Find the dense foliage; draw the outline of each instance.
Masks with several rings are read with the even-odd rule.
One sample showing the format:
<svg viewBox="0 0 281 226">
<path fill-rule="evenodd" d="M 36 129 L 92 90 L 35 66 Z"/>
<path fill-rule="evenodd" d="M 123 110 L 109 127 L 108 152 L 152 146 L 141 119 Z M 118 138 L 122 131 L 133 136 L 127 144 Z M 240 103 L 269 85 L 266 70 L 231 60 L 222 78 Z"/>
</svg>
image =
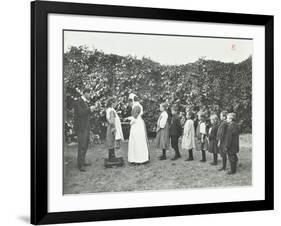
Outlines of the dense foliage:
<svg viewBox="0 0 281 226">
<path fill-rule="evenodd" d="M 111 54 L 106 54 L 97 50 L 90 50 L 85 47 L 72 47 L 69 51 L 64 54 L 64 78 L 65 106 L 67 106 L 65 113 L 65 123 L 71 128 L 73 117 L 72 103 L 76 87 L 82 91 L 86 88 L 90 88 L 92 93 L 91 104 L 96 106 L 96 110 L 92 115 L 92 129 L 93 133 L 103 136 L 103 124 L 105 105 L 106 100 L 111 96 L 115 96 L 118 100 L 117 110 L 120 114 L 121 118 L 128 114 L 127 110 L 128 102 L 128 95 L 132 92 L 139 96 L 145 112 L 143 117 L 146 123 L 148 131 L 152 132 L 155 130 L 157 118 L 159 114 L 159 103 L 168 102 L 169 104 L 178 103 L 183 112 L 185 107 L 192 107 L 196 106 L 209 112 L 214 112 L 218 113 L 224 109 L 236 112 L 239 124 L 242 132 L 251 132 L 252 93 L 252 56 L 239 64 L 228 63 L 200 58 L 196 62 L 180 65 L 162 65 L 147 58 L 138 59 L 132 56 L 122 56 Z"/>
</svg>

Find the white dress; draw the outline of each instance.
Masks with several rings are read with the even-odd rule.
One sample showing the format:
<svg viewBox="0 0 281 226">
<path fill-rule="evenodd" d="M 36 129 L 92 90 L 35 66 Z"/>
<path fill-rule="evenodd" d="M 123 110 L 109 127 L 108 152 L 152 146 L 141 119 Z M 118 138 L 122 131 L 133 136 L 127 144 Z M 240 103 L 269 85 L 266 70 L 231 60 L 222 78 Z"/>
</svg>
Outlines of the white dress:
<svg viewBox="0 0 281 226">
<path fill-rule="evenodd" d="M 109 115 L 110 111 L 114 111 L 115 115 L 115 127 L 116 129 L 115 140 L 124 140 L 122 129 L 121 121 L 120 120 L 119 116 L 115 110 L 116 109 L 110 108 L 106 110 L 106 115 L 107 119 L 109 119 Z"/>
<path fill-rule="evenodd" d="M 144 163 L 148 161 L 149 161 L 149 152 L 147 140 L 146 129 L 145 124 L 142 118 L 140 113 L 137 118 L 131 118 L 131 123 L 130 121 L 131 126 L 129 139 L 128 150 L 128 162 L 133 163 Z"/>
<path fill-rule="evenodd" d="M 116 130 L 116 135 L 115 139 L 118 140 L 122 140 L 123 142 L 124 138 L 123 135 L 121 122 L 119 117 L 117 113 L 116 114 L 115 122 Z"/>
<path fill-rule="evenodd" d="M 184 149 L 188 150 L 192 149 L 196 147 L 195 140 L 195 133 L 194 124 L 193 120 L 189 119 L 185 122 L 184 128 L 182 140 L 182 149 Z"/>
</svg>

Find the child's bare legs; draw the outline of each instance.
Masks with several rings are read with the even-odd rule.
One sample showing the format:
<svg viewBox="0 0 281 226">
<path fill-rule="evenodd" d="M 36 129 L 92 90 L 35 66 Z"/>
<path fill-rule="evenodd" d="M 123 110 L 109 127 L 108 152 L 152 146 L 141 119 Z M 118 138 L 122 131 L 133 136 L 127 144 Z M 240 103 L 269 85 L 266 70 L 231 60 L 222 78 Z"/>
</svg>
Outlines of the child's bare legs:
<svg viewBox="0 0 281 226">
<path fill-rule="evenodd" d="M 227 157 L 226 153 L 223 153 L 221 154 L 222 158 L 222 168 L 219 169 L 219 171 L 221 171 L 226 170 L 227 158 Z"/>
</svg>

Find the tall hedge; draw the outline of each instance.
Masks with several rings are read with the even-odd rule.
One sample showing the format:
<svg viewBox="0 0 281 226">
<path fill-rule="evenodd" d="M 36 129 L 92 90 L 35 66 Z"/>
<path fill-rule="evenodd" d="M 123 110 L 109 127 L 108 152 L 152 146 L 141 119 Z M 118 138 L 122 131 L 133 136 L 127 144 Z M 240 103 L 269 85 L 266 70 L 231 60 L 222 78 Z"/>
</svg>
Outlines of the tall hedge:
<svg viewBox="0 0 281 226">
<path fill-rule="evenodd" d="M 159 114 L 159 103 L 164 101 L 170 104 L 178 103 L 182 111 L 186 107 L 192 107 L 196 106 L 209 112 L 219 113 L 223 109 L 236 112 L 239 124 L 242 132 L 251 132 L 252 92 L 252 56 L 237 64 L 227 63 L 201 58 L 193 63 L 178 65 L 162 65 L 147 58 L 139 59 L 133 56 L 127 56 L 125 57 L 113 54 L 106 54 L 97 50 L 92 50 L 82 47 L 71 47 L 68 52 L 64 53 L 64 80 L 65 104 L 66 108 L 65 113 L 65 124 L 71 128 L 73 117 L 72 103 L 74 95 L 74 90 L 77 88 L 82 91 L 86 88 L 90 88 L 92 96 L 91 103 L 96 106 L 96 110 L 92 115 L 92 130 L 94 134 L 103 135 L 103 125 L 102 120 L 104 117 L 105 103 L 109 96 L 116 96 L 118 100 L 117 110 L 122 118 L 128 115 L 127 109 L 128 105 L 128 95 L 132 92 L 138 95 L 141 99 L 145 112 L 143 117 L 146 123 L 149 132 L 154 132 L 156 125 L 156 121 Z"/>
</svg>

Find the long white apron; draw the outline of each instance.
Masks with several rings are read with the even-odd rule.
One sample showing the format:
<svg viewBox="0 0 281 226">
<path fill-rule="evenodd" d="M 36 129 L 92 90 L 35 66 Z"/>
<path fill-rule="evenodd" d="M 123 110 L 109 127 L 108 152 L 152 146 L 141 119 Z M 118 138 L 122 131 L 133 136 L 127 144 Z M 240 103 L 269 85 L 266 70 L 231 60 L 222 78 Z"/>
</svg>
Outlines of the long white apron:
<svg viewBox="0 0 281 226">
<path fill-rule="evenodd" d="M 182 149 L 190 150 L 191 149 L 195 149 L 195 135 L 194 122 L 192 120 L 188 119 L 185 123 L 184 128 L 184 130 L 182 138 Z"/>
<path fill-rule="evenodd" d="M 124 140 L 122 129 L 122 127 L 120 119 L 117 113 L 116 114 L 115 122 L 116 130 L 116 134 L 115 139 L 118 140 Z"/>
<path fill-rule="evenodd" d="M 149 153 L 145 128 L 145 125 L 143 120 L 141 116 L 138 116 L 137 119 L 133 119 L 131 122 L 131 126 L 129 139 L 128 150 L 128 161 L 131 163 L 143 163 L 148 161 L 149 159 Z"/>
</svg>

